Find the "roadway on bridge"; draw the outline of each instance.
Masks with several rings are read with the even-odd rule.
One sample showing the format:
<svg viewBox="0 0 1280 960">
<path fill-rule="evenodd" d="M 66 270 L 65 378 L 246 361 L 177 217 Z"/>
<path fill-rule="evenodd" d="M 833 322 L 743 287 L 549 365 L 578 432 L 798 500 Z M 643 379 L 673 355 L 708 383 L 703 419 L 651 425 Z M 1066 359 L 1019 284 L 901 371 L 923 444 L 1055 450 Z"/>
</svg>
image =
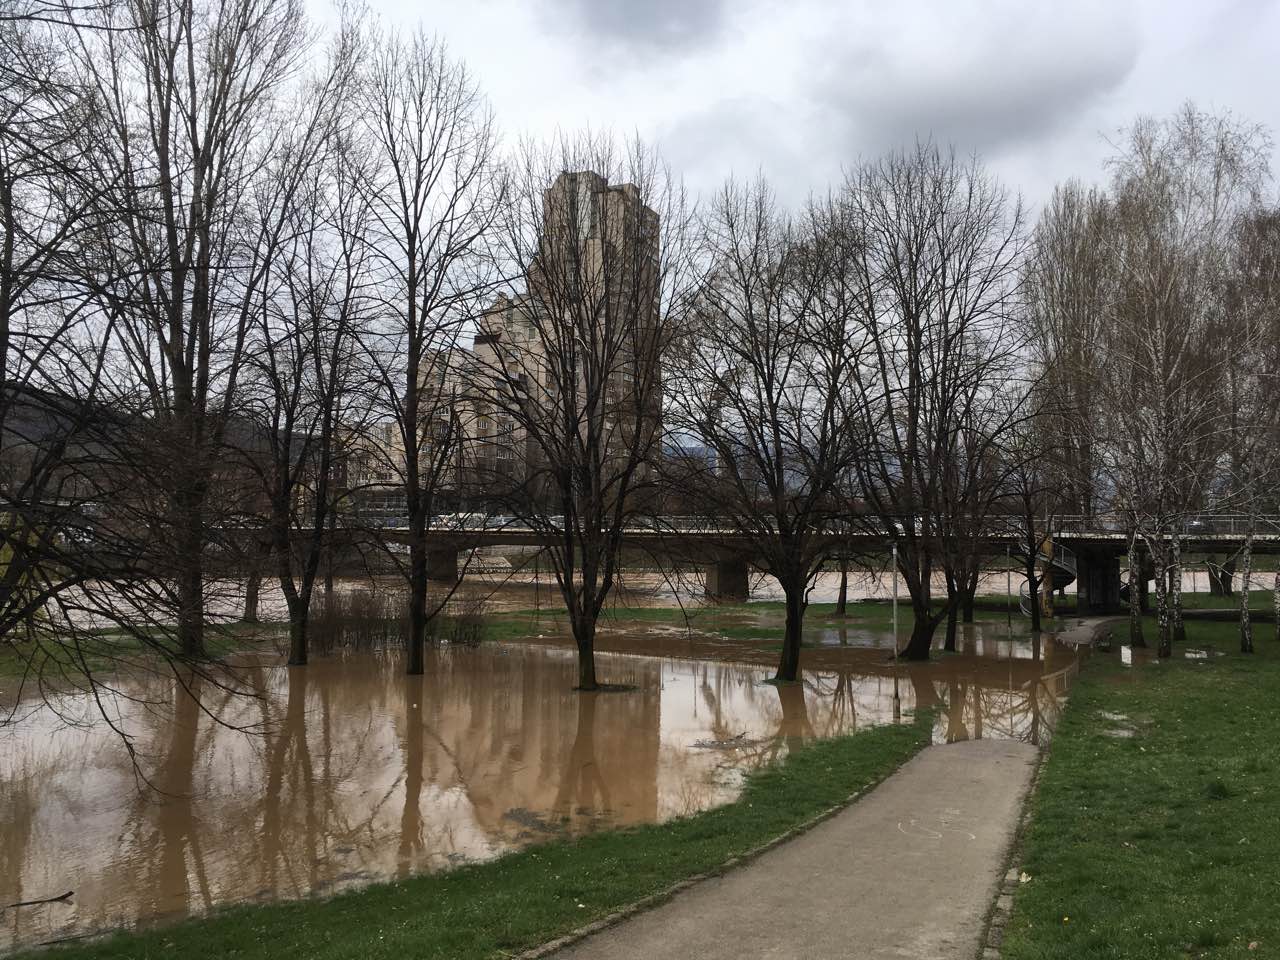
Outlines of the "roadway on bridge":
<svg viewBox="0 0 1280 960">
<path fill-rule="evenodd" d="M 986 912 L 994 900 L 1034 769 L 1037 748 L 1024 743 L 984 740 L 928 747 L 867 796 L 801 836 L 728 873 L 699 883 L 666 903 L 555 953 L 560 960 L 621 960 L 625 958 L 723 960 L 856 957 L 873 959 L 970 960 L 977 954 Z"/>
</svg>

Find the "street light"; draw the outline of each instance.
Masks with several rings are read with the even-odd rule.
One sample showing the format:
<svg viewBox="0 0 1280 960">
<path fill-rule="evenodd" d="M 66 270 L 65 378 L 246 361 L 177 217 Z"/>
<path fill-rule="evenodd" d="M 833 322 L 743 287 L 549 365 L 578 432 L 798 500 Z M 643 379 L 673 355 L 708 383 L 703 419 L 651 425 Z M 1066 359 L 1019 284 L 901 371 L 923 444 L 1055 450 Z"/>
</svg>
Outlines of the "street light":
<svg viewBox="0 0 1280 960">
<path fill-rule="evenodd" d="M 898 636 L 898 549 L 896 541 L 891 545 L 892 551 L 892 616 L 893 638 L 895 650 L 895 661 L 899 653 Z"/>
<path fill-rule="evenodd" d="M 893 669 L 893 719 L 895 723 L 901 722 L 901 704 L 898 675 L 899 671 L 898 616 L 897 612 L 898 590 L 898 549 L 896 541 L 891 544 L 892 562 L 892 628 L 894 648 Z"/>
<path fill-rule="evenodd" d="M 1006 600 L 1007 628 L 1011 635 L 1012 590 L 1011 585 L 1011 553 L 1010 548 L 1007 544 L 1006 549 L 1006 591 L 1007 595 Z"/>
</svg>

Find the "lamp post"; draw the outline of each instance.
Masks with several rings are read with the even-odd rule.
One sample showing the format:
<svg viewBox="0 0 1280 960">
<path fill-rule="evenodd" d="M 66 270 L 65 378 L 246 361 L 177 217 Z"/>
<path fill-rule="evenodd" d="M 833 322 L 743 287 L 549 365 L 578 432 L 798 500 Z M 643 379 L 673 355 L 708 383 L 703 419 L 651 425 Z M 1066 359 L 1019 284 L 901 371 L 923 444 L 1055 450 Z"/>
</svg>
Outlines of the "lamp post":
<svg viewBox="0 0 1280 960">
<path fill-rule="evenodd" d="M 901 722 L 901 705 L 898 674 L 899 670 L 898 617 L 897 607 L 898 595 L 898 550 L 896 540 L 891 544 L 892 566 L 892 629 L 894 649 L 893 668 L 893 696 L 892 705 L 894 723 Z"/>
<path fill-rule="evenodd" d="M 1006 602 L 1007 627 L 1011 635 L 1012 592 L 1011 583 L 1011 555 L 1010 548 L 1006 545 L 1006 591 L 1007 595 Z"/>
<path fill-rule="evenodd" d="M 896 658 L 899 651 L 898 636 L 898 550 L 896 541 L 891 545 L 892 553 L 892 620 L 893 636 Z"/>
</svg>

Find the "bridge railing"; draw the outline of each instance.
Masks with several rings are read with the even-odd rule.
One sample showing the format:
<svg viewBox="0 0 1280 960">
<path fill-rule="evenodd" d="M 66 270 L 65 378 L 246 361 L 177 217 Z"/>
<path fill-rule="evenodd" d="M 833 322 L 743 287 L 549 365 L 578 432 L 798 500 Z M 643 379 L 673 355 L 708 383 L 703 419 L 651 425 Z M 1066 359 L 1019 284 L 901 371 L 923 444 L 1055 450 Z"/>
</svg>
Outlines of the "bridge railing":
<svg viewBox="0 0 1280 960">
<path fill-rule="evenodd" d="M 1185 537 L 1208 536 L 1223 536 L 1244 537 L 1248 532 L 1252 523 L 1256 535 L 1280 535 L 1280 515 L 1268 514 L 1251 517 L 1247 514 L 1231 513 L 1198 513 L 1182 518 L 1173 525 L 1173 530 Z M 1130 532 L 1131 524 L 1130 519 L 1121 514 L 1097 514 L 1059 517 L 1057 527 L 1058 534 L 1092 535 L 1105 534 L 1123 535 Z"/>
<path fill-rule="evenodd" d="M 1175 526 L 1183 537 L 1212 536 L 1244 537 L 1252 522 L 1256 535 L 1269 537 L 1280 536 L 1280 515 L 1263 515 L 1252 518 L 1243 514 L 1205 514 L 1187 516 Z M 509 516 L 472 513 L 440 516 L 432 519 L 428 529 L 434 533 L 492 532 L 501 531 L 524 534 L 553 532 L 562 528 L 563 518 L 551 517 L 534 524 Z M 694 515 L 638 518 L 627 526 L 626 533 L 734 535 L 735 529 L 718 518 Z M 1130 533 L 1130 520 L 1122 514 L 1062 515 L 1055 524 L 1054 537 L 1122 537 Z M 407 518 L 399 515 L 357 517 L 357 522 L 390 531 L 407 529 Z M 1013 530 L 1020 517 L 991 517 L 992 536 L 1015 539 L 1021 535 Z M 1052 562 L 1075 572 L 1075 556 L 1069 549 L 1055 542 Z M 828 531 L 833 537 L 843 534 L 861 538 L 873 532 L 863 525 L 840 525 Z M 889 540 L 914 525 L 909 517 L 893 521 L 894 529 L 885 529 L 880 535 Z"/>
</svg>

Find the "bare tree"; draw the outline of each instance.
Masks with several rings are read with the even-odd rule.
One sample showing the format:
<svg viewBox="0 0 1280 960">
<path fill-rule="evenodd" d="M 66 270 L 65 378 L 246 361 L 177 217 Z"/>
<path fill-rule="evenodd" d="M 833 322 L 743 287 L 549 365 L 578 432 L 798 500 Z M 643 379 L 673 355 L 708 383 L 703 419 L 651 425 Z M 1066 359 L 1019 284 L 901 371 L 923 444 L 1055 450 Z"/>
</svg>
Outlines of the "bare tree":
<svg viewBox="0 0 1280 960">
<path fill-rule="evenodd" d="M 682 467 L 673 479 L 712 522 L 744 544 L 742 556 L 776 578 L 783 590 L 786 612 L 783 646 L 775 680 L 797 681 L 808 589 L 832 549 L 832 532 L 848 510 L 843 493 L 860 447 L 860 434 L 850 422 L 847 405 L 864 342 L 854 320 L 859 290 L 848 245 L 859 238 L 848 230 L 837 204 L 815 204 L 795 219 L 779 210 L 769 185 L 759 180 L 748 188 L 730 182 L 718 193 L 704 222 L 704 247 L 710 273 L 701 289 L 670 375 L 672 432 L 707 447 L 708 458 L 685 457 L 671 465 Z"/>
<path fill-rule="evenodd" d="M 1020 415 L 1013 429 L 1006 432 L 1001 447 L 1003 505 L 1019 539 L 1014 555 L 1021 560 L 1028 589 L 1028 608 L 1033 632 L 1041 632 L 1043 609 L 1041 589 L 1047 576 L 1052 591 L 1052 556 L 1045 557 L 1046 549 L 1051 550 L 1059 515 L 1078 493 L 1070 479 L 1078 467 L 1079 434 L 1063 436 L 1055 429 L 1062 423 L 1064 412 L 1053 400 L 1046 399 L 1045 394 L 1054 389 L 1052 378 L 1045 378 L 1015 399 Z"/>
<path fill-rule="evenodd" d="M 1188 105 L 1167 121 L 1140 119 L 1130 130 L 1123 150 L 1114 160 L 1113 206 L 1108 251 L 1116 266 L 1116 291 L 1102 341 L 1106 367 L 1103 384 L 1108 468 L 1118 504 L 1129 514 L 1154 561 L 1160 656 L 1168 656 L 1181 631 L 1181 547 L 1188 518 L 1205 502 L 1222 450 L 1229 410 L 1220 386 L 1226 371 L 1225 294 L 1230 237 L 1243 207 L 1251 204 L 1266 173 L 1266 137 L 1260 129 L 1237 122 L 1228 115 L 1210 116 Z"/>
<path fill-rule="evenodd" d="M 273 166 L 273 183 L 301 182 L 284 196 L 264 192 L 262 218 L 275 216 L 277 203 L 285 206 L 286 237 L 272 254 L 268 284 L 250 336 L 250 357 L 246 371 L 246 412 L 266 456 L 247 458 L 247 466 L 260 477 L 265 495 L 268 544 L 290 616 L 289 664 L 306 664 L 311 600 L 321 560 L 332 546 L 329 526 L 341 492 L 338 484 L 353 429 L 358 428 L 364 404 L 358 342 L 369 300 L 367 248 L 361 241 L 369 218 L 368 202 L 357 186 L 357 165 L 351 154 L 349 122 L 343 114 L 359 47 L 354 30 L 349 24 L 339 34 L 324 75 L 304 88 L 296 128 L 280 144 Z"/>
<path fill-rule="evenodd" d="M 1107 251 L 1110 203 L 1104 192 L 1070 181 L 1056 188 L 1036 227 L 1027 259 L 1025 288 L 1028 318 L 1032 329 L 1031 351 L 1045 395 L 1047 428 L 1052 431 L 1063 460 L 1067 509 L 1088 517 L 1095 513 L 1099 470 L 1097 462 L 1098 433 L 1104 420 L 1099 411 L 1099 342 L 1114 293 L 1114 270 Z"/>
<path fill-rule="evenodd" d="M 83 545 L 88 530 L 87 509 L 103 492 L 83 463 L 91 448 L 105 358 L 88 320 L 78 266 L 95 234 L 94 206 L 99 194 L 87 155 L 97 121 L 92 99 L 76 83 L 55 31 L 25 17 L 15 5 L 13 17 L 0 20 L 3 54 L 0 65 L 0 638 L 11 638 L 42 622 L 48 603 L 75 591 L 90 573 Z"/>
<path fill-rule="evenodd" d="M 409 562 L 404 572 L 408 589 L 408 673 L 422 674 L 428 622 L 444 603 L 428 604 L 428 527 L 440 504 L 441 491 L 457 464 L 458 447 L 464 438 L 454 414 L 457 391 L 450 372 L 466 322 L 478 313 L 479 298 L 492 286 L 491 254 L 486 244 L 503 191 L 493 163 L 496 141 L 491 113 L 465 66 L 451 57 L 442 41 L 418 33 L 403 39 L 390 35 L 373 37 L 354 103 L 360 122 L 354 137 L 368 147 L 361 189 L 369 210 L 369 225 L 363 240 L 381 307 L 365 340 L 365 352 L 378 393 L 377 414 L 391 429 L 396 444 L 387 457 L 405 501 Z"/>
<path fill-rule="evenodd" d="M 1006 438 L 1034 416 L 1034 408 L 1026 401 L 1027 395 L 1016 376 L 1015 357 L 1021 345 L 1012 333 L 1001 335 L 998 350 L 1004 353 L 997 367 L 988 372 L 973 371 L 972 383 L 964 398 L 956 427 L 955 448 L 945 464 L 942 476 L 944 515 L 941 559 L 948 595 L 944 650 L 955 652 L 958 622 L 973 623 L 975 596 L 990 534 L 997 528 L 997 517 L 1007 493 L 1009 475 L 1018 463 L 1008 457 L 1010 445 Z"/>
<path fill-rule="evenodd" d="M 955 598 L 935 610 L 932 601 L 933 573 L 964 549 L 947 525 L 964 507 L 965 485 L 951 482 L 955 463 L 983 452 L 961 449 L 962 430 L 987 406 L 998 387 L 1017 372 L 1019 338 L 1012 326 L 1024 240 L 1022 210 L 975 160 L 965 161 L 929 142 L 861 166 L 849 175 L 845 191 L 851 229 L 857 230 L 861 325 L 870 344 L 850 392 L 867 452 L 859 461 L 858 486 L 865 508 L 862 524 L 869 530 L 890 535 L 898 544 L 899 567 L 910 595 L 915 623 L 902 657 L 927 660 L 936 626 L 947 614 Z M 994 444 L 1007 425 L 986 431 L 984 445 Z"/>
<path fill-rule="evenodd" d="M 477 468 L 494 507 L 547 536 L 546 555 L 557 580 L 578 651 L 579 690 L 598 688 L 594 651 L 597 623 L 617 581 L 624 532 L 651 511 L 662 423 L 663 361 L 682 313 L 688 266 L 688 209 L 683 191 L 657 157 L 637 141 L 620 148 L 607 138 L 566 138 L 548 147 L 526 144 L 514 161 L 499 237 L 508 288 L 480 321 L 475 342 Z"/>
<path fill-rule="evenodd" d="M 265 218 L 253 216 L 254 194 L 262 185 L 280 128 L 272 114 L 276 89 L 289 83 L 307 46 L 301 5 L 293 0 L 166 0 L 158 5 L 131 1 L 96 11 L 93 30 L 78 30 L 76 54 L 82 82 L 93 91 L 104 129 L 94 152 L 108 226 L 101 236 L 102 271 L 95 294 L 101 315 L 114 318 L 112 402 L 133 416 L 134 427 L 117 439 L 116 464 L 135 467 L 139 489 L 133 503 L 141 535 L 138 548 L 153 576 L 163 571 L 158 590 L 146 598 L 147 605 L 173 607 L 178 648 L 186 658 L 203 657 L 206 614 L 206 552 L 217 526 L 211 519 L 222 445 L 235 408 L 250 323 L 266 277 L 267 252 L 278 240 L 283 224 L 280 214 Z"/>
<path fill-rule="evenodd" d="M 1247 514 L 1246 536 L 1240 555 L 1241 584 L 1239 602 L 1241 651 L 1253 653 L 1253 634 L 1250 619 L 1250 595 L 1253 544 L 1262 510 L 1277 503 L 1272 491 L 1280 465 L 1280 377 L 1277 373 L 1280 345 L 1280 212 L 1268 208 L 1247 212 L 1238 222 L 1226 298 L 1231 347 L 1227 361 L 1225 383 L 1229 427 L 1227 465 L 1230 500 Z M 1273 595 L 1280 605 L 1280 575 L 1278 571 Z"/>
</svg>

